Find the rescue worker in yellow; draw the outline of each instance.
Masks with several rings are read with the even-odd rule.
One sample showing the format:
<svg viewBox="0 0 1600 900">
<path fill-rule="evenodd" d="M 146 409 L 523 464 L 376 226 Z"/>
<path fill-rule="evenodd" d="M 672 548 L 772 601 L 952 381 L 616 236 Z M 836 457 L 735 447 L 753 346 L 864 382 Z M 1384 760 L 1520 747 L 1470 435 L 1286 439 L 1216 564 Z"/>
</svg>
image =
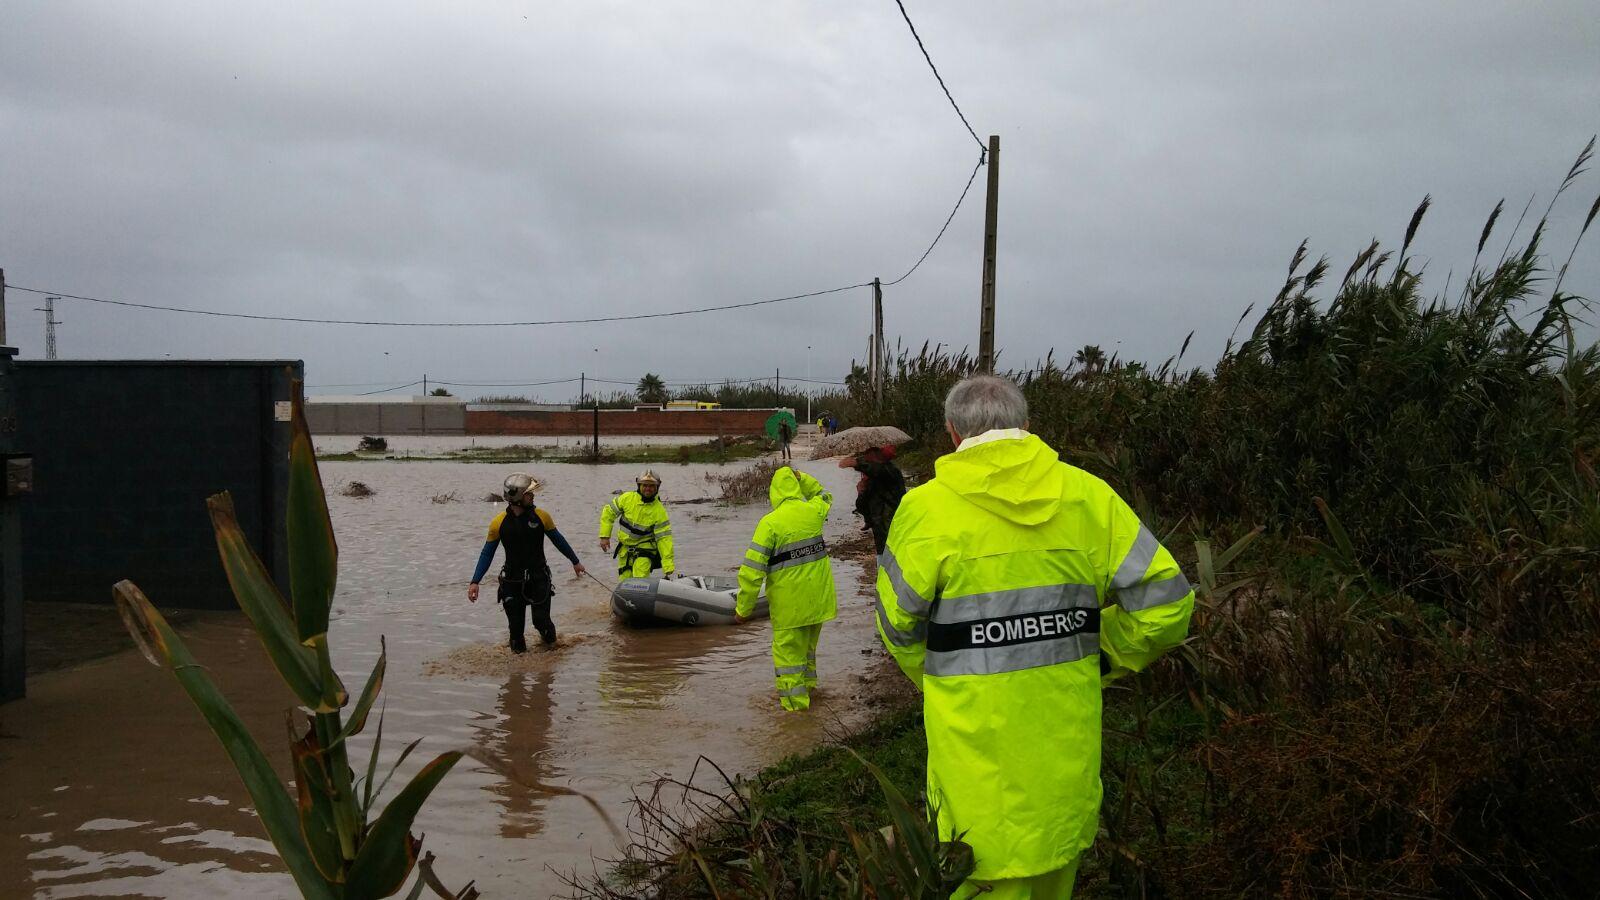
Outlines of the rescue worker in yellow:
<svg viewBox="0 0 1600 900">
<path fill-rule="evenodd" d="M 636 490 L 622 493 L 601 508 L 599 523 L 599 545 L 603 551 L 610 552 L 614 525 L 618 547 L 614 554 L 618 561 L 619 578 L 648 576 L 652 570 L 659 568 L 670 578 L 675 572 L 671 526 L 664 504 L 658 496 L 661 480 L 652 470 L 647 469 L 636 478 Z"/>
<path fill-rule="evenodd" d="M 946 397 L 945 418 L 956 451 L 936 460 L 936 478 L 904 495 L 879 561 L 877 623 L 884 644 L 923 694 L 928 756 L 928 796 L 942 839 L 960 837 L 974 849 L 977 867 L 956 898 L 1069 898 L 1079 859 L 1095 838 L 1100 805 L 1101 685 L 1147 666 L 1186 637 L 1194 593 L 1170 553 L 1105 482 L 1059 460 L 1056 452 L 1027 430 L 1027 402 L 1014 382 L 987 375 L 960 381 Z"/>
<path fill-rule="evenodd" d="M 738 573 L 739 587 L 734 618 L 741 624 L 749 620 L 764 582 L 772 628 L 772 653 L 778 696 L 783 709 L 790 711 L 808 710 L 817 679 L 816 652 L 823 623 L 837 617 L 837 600 L 834 579 L 823 530 L 833 498 L 814 477 L 786 466 L 778 469 L 770 481 L 769 496 L 772 510 L 759 521 Z"/>
</svg>

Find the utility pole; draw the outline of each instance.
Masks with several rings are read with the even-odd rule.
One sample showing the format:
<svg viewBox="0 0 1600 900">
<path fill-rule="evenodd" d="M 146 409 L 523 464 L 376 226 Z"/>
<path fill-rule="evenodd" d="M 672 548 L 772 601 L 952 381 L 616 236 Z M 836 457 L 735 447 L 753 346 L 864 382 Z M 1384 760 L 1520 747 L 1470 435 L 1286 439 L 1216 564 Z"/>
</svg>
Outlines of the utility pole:
<svg viewBox="0 0 1600 900">
<path fill-rule="evenodd" d="M 581 405 L 584 399 L 586 393 L 585 389 L 586 381 L 586 373 L 580 373 L 580 392 L 578 400 L 578 404 Z"/>
<path fill-rule="evenodd" d="M 781 402 L 780 371 L 775 368 L 774 391 L 774 409 L 780 408 Z"/>
<path fill-rule="evenodd" d="M 422 394 L 424 397 L 428 396 L 428 377 L 426 373 L 423 376 L 422 383 L 423 389 Z"/>
<path fill-rule="evenodd" d="M 51 295 L 45 298 L 45 307 L 41 309 L 36 307 L 36 311 L 42 311 L 46 313 L 46 360 L 57 360 L 56 324 L 61 324 L 55 319 L 54 308 L 54 302 L 61 297 Z"/>
<path fill-rule="evenodd" d="M 873 390 L 875 411 L 881 412 L 882 406 L 886 366 L 883 327 L 883 318 L 882 295 L 880 279 L 875 277 L 872 284 L 873 288 L 874 327 L 873 348 L 874 369 Z"/>
<path fill-rule="evenodd" d="M 7 346 L 6 333 L 5 279 L 3 268 L 0 268 L 0 346 Z"/>
<path fill-rule="evenodd" d="M 981 298 L 981 308 L 978 353 L 978 368 L 981 373 L 992 374 L 994 370 L 994 342 L 997 204 L 998 200 L 998 178 L 1000 147 L 998 135 L 991 135 L 989 139 L 985 230 Z"/>
</svg>

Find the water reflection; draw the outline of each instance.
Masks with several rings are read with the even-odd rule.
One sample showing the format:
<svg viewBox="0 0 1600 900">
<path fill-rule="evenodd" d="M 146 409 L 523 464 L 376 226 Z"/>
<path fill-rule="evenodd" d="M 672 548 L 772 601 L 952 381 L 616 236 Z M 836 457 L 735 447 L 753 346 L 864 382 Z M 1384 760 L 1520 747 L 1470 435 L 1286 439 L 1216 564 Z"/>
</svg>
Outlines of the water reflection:
<svg viewBox="0 0 1600 900">
<path fill-rule="evenodd" d="M 498 779 L 487 787 L 502 810 L 499 832 L 505 838 L 530 838 L 544 830 L 543 811 L 550 795 L 537 787 L 545 782 L 559 779 L 563 773 L 550 761 L 550 740 L 552 697 L 551 673 L 528 673 L 508 680 L 500 689 L 498 701 L 500 716 L 497 727 L 486 736 L 485 746 L 500 758 L 509 769 L 514 780 Z"/>
</svg>

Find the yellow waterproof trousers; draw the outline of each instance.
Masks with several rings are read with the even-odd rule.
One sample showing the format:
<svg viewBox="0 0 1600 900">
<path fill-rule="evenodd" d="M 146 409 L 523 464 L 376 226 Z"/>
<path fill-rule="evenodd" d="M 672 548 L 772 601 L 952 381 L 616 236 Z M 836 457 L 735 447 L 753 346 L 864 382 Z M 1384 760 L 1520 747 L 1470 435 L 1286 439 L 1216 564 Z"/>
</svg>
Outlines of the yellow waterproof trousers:
<svg viewBox="0 0 1600 900">
<path fill-rule="evenodd" d="M 822 623 L 790 628 L 773 629 L 772 654 L 779 700 L 784 710 L 795 711 L 808 709 L 810 705 L 810 691 L 817 685 L 816 654 Z"/>
<path fill-rule="evenodd" d="M 980 897 L 984 900 L 1070 900 L 1079 860 L 1075 859 L 1069 865 L 1046 873 L 1024 878 L 964 882 L 952 895 L 953 900 L 969 900 Z"/>
<path fill-rule="evenodd" d="M 629 555 L 625 547 L 618 555 L 618 578 L 638 577 L 642 578 L 648 576 L 655 567 L 655 563 L 651 558 L 644 556 L 635 556 L 630 563 L 628 559 Z"/>
</svg>

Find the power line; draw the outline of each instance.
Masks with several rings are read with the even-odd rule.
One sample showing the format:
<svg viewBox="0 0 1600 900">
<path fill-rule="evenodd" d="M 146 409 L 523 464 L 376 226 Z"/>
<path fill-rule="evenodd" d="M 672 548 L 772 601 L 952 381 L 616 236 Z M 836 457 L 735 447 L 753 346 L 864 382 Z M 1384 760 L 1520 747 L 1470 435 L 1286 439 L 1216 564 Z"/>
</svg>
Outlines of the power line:
<svg viewBox="0 0 1600 900">
<path fill-rule="evenodd" d="M 957 202 L 934 239 L 922 255 L 912 267 L 900 277 L 892 281 L 884 282 L 885 286 L 893 286 L 908 278 L 922 263 L 931 253 L 945 233 L 963 203 L 978 172 L 985 163 L 985 156 L 981 154 Z"/>
<path fill-rule="evenodd" d="M 351 383 L 330 383 L 310 385 L 304 385 L 308 389 L 316 389 L 338 387 L 374 387 L 391 384 L 393 383 L 389 381 L 383 382 Z"/>
<path fill-rule="evenodd" d="M 980 162 L 987 149 L 985 143 L 980 139 L 957 104 L 932 60 L 901 0 L 896 0 L 903 17 L 917 44 L 944 93 L 964 125 L 980 148 Z"/>
<path fill-rule="evenodd" d="M 447 386 L 470 387 L 525 387 L 544 386 L 577 382 L 580 378 L 571 378 L 532 382 L 515 383 L 501 382 L 460 382 L 436 380 L 432 382 Z"/>
<path fill-rule="evenodd" d="M 211 317 L 310 324 L 385 327 L 454 328 L 530 327 L 603 323 L 677 317 L 740 309 L 830 295 L 873 285 L 870 281 L 822 290 L 773 298 L 666 312 L 518 322 L 429 322 L 329 319 L 244 313 L 170 306 L 79 295 L 50 290 L 8 285 L 12 290 L 120 307 Z M 897 285 L 917 270 L 941 240 L 970 190 L 978 170 L 984 165 L 988 150 L 951 94 L 901 0 L 895 0 L 900 12 L 938 83 L 963 125 L 980 148 L 980 156 L 957 202 L 933 241 L 908 271 L 886 285 Z"/>
<path fill-rule="evenodd" d="M 367 396 L 384 393 L 420 385 L 422 383 L 420 380 L 405 384 L 397 385 L 393 387 L 385 388 L 380 390 L 363 392 L 354 396 Z"/>
<path fill-rule="evenodd" d="M 773 382 L 772 374 L 750 378 L 714 378 L 694 380 L 663 381 L 662 385 L 668 387 L 704 387 L 711 388 L 723 386 Z M 588 376 L 588 382 L 600 384 L 628 386 L 637 386 L 638 380 L 615 379 L 593 376 Z M 843 385 L 844 381 L 835 381 L 785 376 L 781 379 L 786 382 L 790 381 L 820 384 Z"/>
<path fill-rule="evenodd" d="M 62 293 L 11 285 L 7 289 L 37 294 L 51 294 L 57 297 L 131 308 L 225 318 L 331 325 L 400 327 L 438 327 L 461 328 L 498 327 L 523 327 L 586 324 L 677 317 L 759 306 L 817 297 L 870 286 L 870 281 L 823 290 L 774 298 L 667 312 L 519 322 L 417 322 L 329 319 L 253 314 L 167 306 Z"/>
</svg>

